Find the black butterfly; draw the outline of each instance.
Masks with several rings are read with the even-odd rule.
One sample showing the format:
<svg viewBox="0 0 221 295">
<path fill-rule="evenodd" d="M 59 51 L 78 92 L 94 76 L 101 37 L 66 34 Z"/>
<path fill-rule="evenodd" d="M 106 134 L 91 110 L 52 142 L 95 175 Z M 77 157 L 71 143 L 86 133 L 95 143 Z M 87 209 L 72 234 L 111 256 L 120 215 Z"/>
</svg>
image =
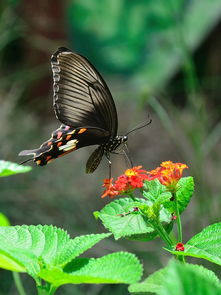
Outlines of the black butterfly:
<svg viewBox="0 0 221 295">
<path fill-rule="evenodd" d="M 100 145 L 89 158 L 86 165 L 86 173 L 92 173 L 97 168 L 104 154 L 109 160 L 109 154 L 115 150 L 122 143 L 127 142 L 127 136 L 117 136 L 118 121 L 116 108 L 111 94 L 104 80 L 98 72 L 88 60 L 84 57 L 71 51 L 67 48 L 61 47 L 52 55 L 51 62 L 54 84 L 53 86 L 54 94 L 53 104 L 56 116 L 63 124 L 57 130 L 53 132 L 51 138 L 40 146 L 40 148 L 32 150 L 25 150 L 19 153 L 20 156 L 33 155 L 33 161 L 38 165 L 42 166 L 57 158 L 82 147 L 92 145 Z"/>
</svg>

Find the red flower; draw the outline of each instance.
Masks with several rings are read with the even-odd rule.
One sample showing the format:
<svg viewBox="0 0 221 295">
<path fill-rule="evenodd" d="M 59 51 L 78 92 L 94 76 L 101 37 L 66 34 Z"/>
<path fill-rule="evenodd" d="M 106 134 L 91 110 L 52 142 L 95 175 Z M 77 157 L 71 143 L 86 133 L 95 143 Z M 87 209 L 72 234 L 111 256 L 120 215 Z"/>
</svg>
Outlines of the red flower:
<svg viewBox="0 0 221 295">
<path fill-rule="evenodd" d="M 178 251 L 184 251 L 185 250 L 184 245 L 183 243 L 177 243 L 175 250 Z"/>
<path fill-rule="evenodd" d="M 101 197 L 103 198 L 107 196 L 111 197 L 125 193 L 131 193 L 134 189 L 143 187 L 143 181 L 148 178 L 146 170 L 141 170 L 142 166 L 137 166 L 126 170 L 123 175 L 119 176 L 116 181 L 112 184 L 113 179 L 105 179 L 104 182 L 103 187 L 107 188 Z"/>
<path fill-rule="evenodd" d="M 106 189 L 102 196 L 100 197 L 103 198 L 107 196 L 113 197 L 117 195 L 118 195 L 118 193 L 115 189 L 113 183 L 112 185 L 113 178 L 109 179 L 104 179 L 104 184 L 102 186 L 106 188 Z"/>
<path fill-rule="evenodd" d="M 166 162 L 162 162 L 160 166 L 153 170 L 148 172 L 148 180 L 152 180 L 157 178 L 161 183 L 162 184 L 168 187 L 169 190 L 172 191 L 176 190 L 176 187 L 177 183 L 182 176 L 183 170 L 189 167 L 185 164 L 179 163 L 174 163 L 171 161 L 164 161 Z"/>
</svg>

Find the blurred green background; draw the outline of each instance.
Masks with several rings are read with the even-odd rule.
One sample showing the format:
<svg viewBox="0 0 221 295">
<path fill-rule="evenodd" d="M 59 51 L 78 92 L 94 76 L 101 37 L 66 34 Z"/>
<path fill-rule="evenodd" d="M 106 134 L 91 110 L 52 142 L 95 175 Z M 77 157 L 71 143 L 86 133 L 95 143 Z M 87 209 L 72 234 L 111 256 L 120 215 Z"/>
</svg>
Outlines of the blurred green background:
<svg viewBox="0 0 221 295">
<path fill-rule="evenodd" d="M 52 106 L 52 76 L 50 66 L 50 56 L 60 46 L 66 46 L 86 56 L 103 75 L 113 95 L 118 110 L 119 122 L 119 134 L 123 134 L 142 121 L 150 114 L 153 121 L 151 125 L 130 135 L 129 146 L 134 163 L 148 170 L 153 169 L 166 159 L 186 163 L 190 168 L 186 173 L 195 177 L 196 191 L 190 205 L 182 217 L 184 230 L 184 242 L 207 225 L 220 220 L 221 194 L 220 171 L 221 149 L 221 5 L 220 0 L 101 0 L 50 1 L 46 0 L 5 0 L 0 2 L 0 118 L 1 134 L 0 159 L 18 162 L 22 160 L 17 155 L 21 150 L 39 147 L 60 124 L 55 118 Z M 57 160 L 45 167 L 34 167 L 31 173 L 1 179 L 0 211 L 7 215 L 13 224 L 51 224 L 63 227 L 73 235 L 102 232 L 105 228 L 93 218 L 92 212 L 101 209 L 110 199 L 100 199 L 103 179 L 108 177 L 108 166 L 105 160 L 93 175 L 85 175 L 85 164 L 92 147 L 77 151 Z M 126 250 L 135 253 L 144 264 L 146 276 L 166 264 L 169 256 L 161 251 L 162 245 L 157 240 L 147 243 L 108 239 L 99 244 L 88 253 L 97 256 L 120 250 Z M 84 286 L 64 286 L 57 292 L 64 295 L 75 294 L 128 294 L 127 286 L 119 285 L 86 285 Z M 10 272 L 0 270 L 0 294 L 16 294 Z M 117 176 L 125 170 L 127 164 L 121 156 L 113 155 L 113 175 Z M 32 280 L 23 276 L 28 294 L 35 294 Z M 209 262 L 207 267 L 219 273 Z"/>
</svg>

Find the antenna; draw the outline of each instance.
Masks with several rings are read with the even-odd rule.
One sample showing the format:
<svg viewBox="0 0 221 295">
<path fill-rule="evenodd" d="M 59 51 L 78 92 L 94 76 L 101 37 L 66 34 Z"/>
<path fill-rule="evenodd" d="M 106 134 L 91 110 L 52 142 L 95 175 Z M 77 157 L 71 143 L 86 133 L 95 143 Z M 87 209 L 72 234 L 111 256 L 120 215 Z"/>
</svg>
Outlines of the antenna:
<svg viewBox="0 0 221 295">
<path fill-rule="evenodd" d="M 148 121 L 145 121 L 141 123 L 127 133 L 126 132 L 126 136 L 135 131 L 145 127 L 149 125 L 149 123 L 150 125 L 152 121 L 151 117 L 150 119 L 148 114 Z"/>
</svg>

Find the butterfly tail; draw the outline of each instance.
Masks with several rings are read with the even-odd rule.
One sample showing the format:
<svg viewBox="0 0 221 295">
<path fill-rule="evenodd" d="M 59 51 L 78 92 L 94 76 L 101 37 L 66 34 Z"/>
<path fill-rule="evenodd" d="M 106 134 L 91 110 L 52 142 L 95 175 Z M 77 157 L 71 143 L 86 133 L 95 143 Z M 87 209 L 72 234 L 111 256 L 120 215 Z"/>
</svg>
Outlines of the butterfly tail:
<svg viewBox="0 0 221 295">
<path fill-rule="evenodd" d="M 36 153 L 38 150 L 39 149 L 35 149 L 31 150 L 25 150 L 21 151 L 18 155 L 20 156 L 24 156 L 33 155 L 33 159 L 35 157 Z"/>
</svg>

